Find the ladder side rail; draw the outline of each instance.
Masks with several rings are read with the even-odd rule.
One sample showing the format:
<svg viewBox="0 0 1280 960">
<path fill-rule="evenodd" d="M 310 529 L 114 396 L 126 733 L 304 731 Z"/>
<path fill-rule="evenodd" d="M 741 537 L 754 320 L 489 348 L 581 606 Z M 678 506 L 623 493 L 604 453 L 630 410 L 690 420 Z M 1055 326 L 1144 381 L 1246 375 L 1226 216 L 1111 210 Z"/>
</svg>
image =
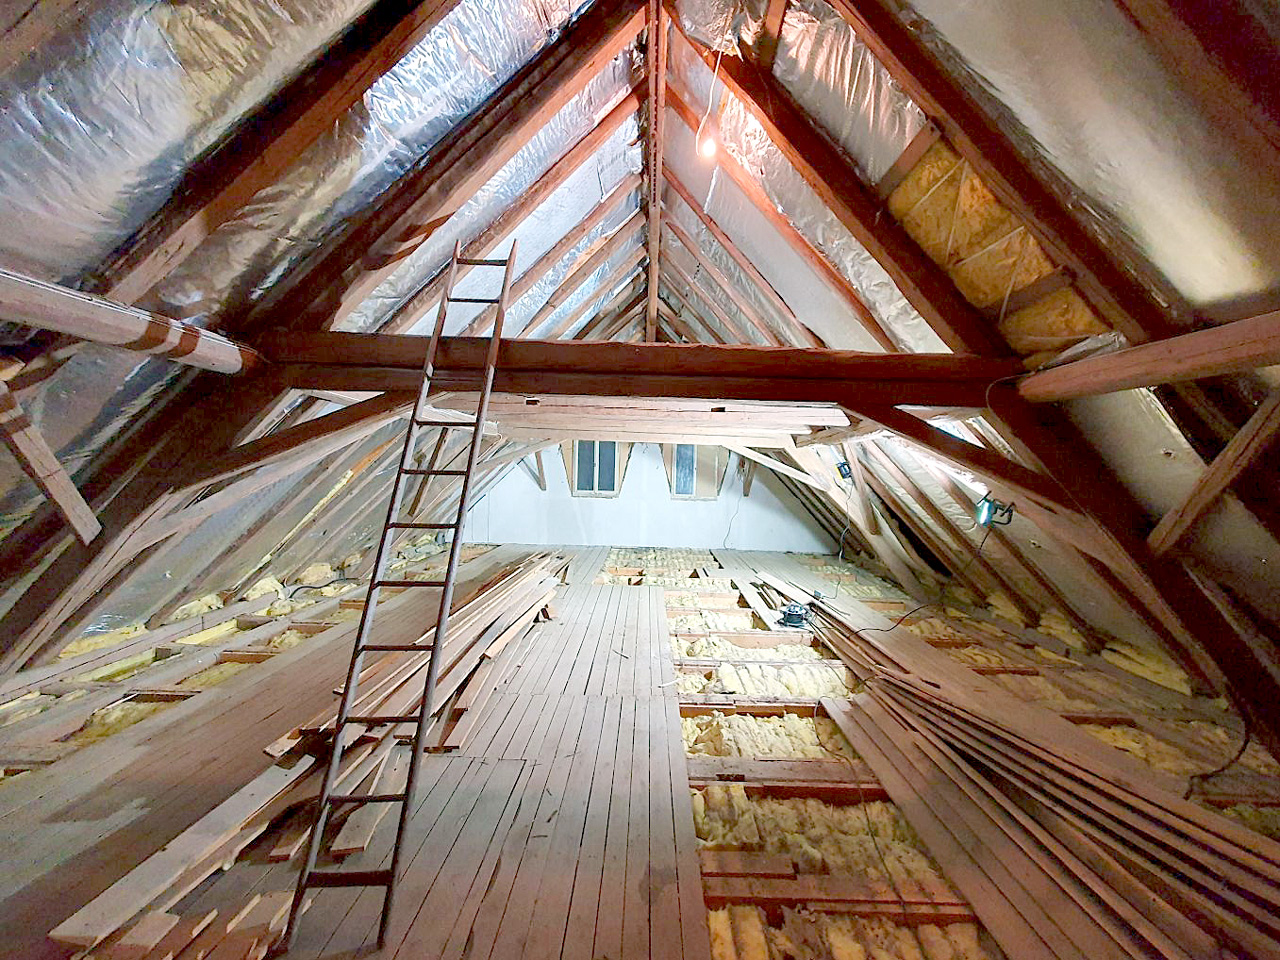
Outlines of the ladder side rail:
<svg viewBox="0 0 1280 960">
<path fill-rule="evenodd" d="M 460 245 L 456 245 L 445 285 L 445 294 L 424 362 L 424 379 L 408 423 L 373 569 L 334 726 L 331 748 L 303 865 L 299 873 L 284 938 L 286 948 L 292 944 L 309 881 L 315 870 L 331 806 L 329 800 L 340 767 L 347 720 L 351 706 L 357 700 L 357 688 L 364 657 L 364 649 L 371 633 L 380 589 L 377 584 L 383 579 L 389 555 L 387 534 L 399 511 L 403 495 L 404 472 L 416 446 L 419 411 L 429 387 L 429 378 L 445 317 L 447 298 L 455 279 Z M 402 811 L 408 809 L 409 803 L 402 803 Z M 392 887 L 388 887 L 388 901 Z"/>
<path fill-rule="evenodd" d="M 486 357 L 485 375 L 473 424 L 467 462 L 460 486 L 460 496 L 443 585 L 434 642 L 431 648 L 405 788 L 406 801 L 401 806 L 390 868 L 392 881 L 386 890 L 378 935 L 378 948 L 384 948 L 393 906 L 404 836 L 412 810 L 423 753 L 421 741 L 434 707 L 435 689 L 447 637 L 457 572 L 463 540 L 464 521 L 468 507 L 470 486 L 478 460 L 503 324 L 516 258 L 516 242 L 513 241 L 505 268 L 497 315 Z M 433 336 L 433 347 L 443 330 L 443 308 Z M 434 351 L 428 350 L 428 359 L 432 357 Z"/>
</svg>

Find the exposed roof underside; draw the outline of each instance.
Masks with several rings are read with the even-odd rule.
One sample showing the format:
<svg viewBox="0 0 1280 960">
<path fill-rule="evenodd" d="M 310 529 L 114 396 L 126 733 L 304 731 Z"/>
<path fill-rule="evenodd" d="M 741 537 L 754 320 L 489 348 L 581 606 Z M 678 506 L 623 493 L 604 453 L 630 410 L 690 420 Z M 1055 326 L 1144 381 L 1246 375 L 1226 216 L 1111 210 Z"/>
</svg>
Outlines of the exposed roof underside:
<svg viewBox="0 0 1280 960">
<path fill-rule="evenodd" d="M 0 479 L 5 511 L 2 669 L 44 662 L 82 631 L 167 615 L 184 599 L 296 573 L 310 557 L 337 562 L 368 545 L 391 476 L 411 347 L 366 336 L 377 357 L 359 366 L 359 346 L 319 333 L 420 334 L 431 329 L 454 245 L 473 258 L 519 252 L 507 338 L 596 342 L 595 394 L 673 395 L 659 378 L 673 355 L 603 346 L 603 342 L 746 345 L 864 353 L 686 355 L 684 375 L 726 384 L 723 399 L 836 402 L 806 420 L 745 404 L 733 424 L 701 433 L 780 474 L 834 537 L 870 553 L 924 595 L 938 565 L 979 595 L 1002 594 L 1027 619 L 1057 608 L 1087 636 L 1119 634 L 1164 646 L 1199 689 L 1229 688 L 1273 746 L 1280 741 L 1280 678 L 1267 632 L 1280 618 L 1272 439 L 1278 421 L 1264 364 L 1277 362 L 1274 299 L 1280 284 L 1280 114 L 1263 83 L 1275 44 L 1246 52 L 1165 4 L 1094 1 L 957 5 L 920 0 L 899 16 L 885 0 L 721 0 L 487 3 L 470 0 L 160 5 L 41 3 L 0 37 L 0 206 L 7 228 L 0 241 L 5 326 L 5 440 L 17 456 Z M 501 403 L 483 484 L 576 429 Z M 581 353 L 509 351 L 508 376 L 561 396 Z M 986 488 L 1018 501 L 1020 517 L 979 554 L 971 504 Z M 656 398 L 621 430 L 636 438 L 699 436 L 695 407 L 665 432 Z M 618 430 L 618 404 L 599 399 L 577 410 L 579 436 Z M 445 333 L 480 337 L 495 319 L 485 306 L 452 308 Z M 423 519 L 448 511 L 453 489 L 420 489 L 413 508 Z M 477 272 L 461 279 L 459 296 L 486 295 Z M 1067 361 L 1070 365 L 1020 379 L 1020 370 Z M 1239 9 L 1261 39 L 1275 28 Z M 1135 345 L 1164 339 L 1169 348 L 1150 357 Z"/>
</svg>

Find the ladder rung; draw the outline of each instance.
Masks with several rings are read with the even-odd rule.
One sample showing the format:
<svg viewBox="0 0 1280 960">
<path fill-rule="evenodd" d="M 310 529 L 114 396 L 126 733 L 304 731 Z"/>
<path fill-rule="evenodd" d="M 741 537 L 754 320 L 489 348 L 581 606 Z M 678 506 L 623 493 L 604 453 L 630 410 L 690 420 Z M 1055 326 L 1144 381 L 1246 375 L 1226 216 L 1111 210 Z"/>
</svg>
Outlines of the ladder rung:
<svg viewBox="0 0 1280 960">
<path fill-rule="evenodd" d="M 407 800 L 407 794 L 333 794 L 328 799 L 330 803 L 400 802 Z"/>
<path fill-rule="evenodd" d="M 436 523 L 414 522 L 396 522 L 387 523 L 387 529 L 406 529 L 435 530 L 454 529 L 458 525 L 455 523 Z"/>
<path fill-rule="evenodd" d="M 401 472 L 406 475 L 441 476 L 454 476 L 459 477 L 465 475 L 466 471 L 459 469 L 446 469 L 442 470 L 411 468 L 407 468 Z"/>
<path fill-rule="evenodd" d="M 450 297 L 448 302 L 456 303 L 491 304 L 496 304 L 500 302 L 498 299 L 482 298 L 459 297 Z"/>
<path fill-rule="evenodd" d="M 460 421 L 450 420 L 426 419 L 419 419 L 415 418 L 413 422 L 419 426 L 431 426 L 451 428 L 476 429 L 476 420 L 464 420 Z"/>
<path fill-rule="evenodd" d="M 390 886 L 394 881 L 393 871 L 386 869 L 380 870 L 352 871 L 313 871 L 307 876 L 306 887 L 343 887 L 366 886 Z"/>
<path fill-rule="evenodd" d="M 459 265 L 476 266 L 507 266 L 508 260 L 496 259 L 469 258 L 458 257 L 456 261 Z"/>
<path fill-rule="evenodd" d="M 407 645 L 403 644 L 366 644 L 360 648 L 360 652 L 429 652 L 432 648 L 432 644 L 417 645 L 411 644 Z"/>
<path fill-rule="evenodd" d="M 349 724 L 360 724 L 371 726 L 405 723 L 419 723 L 419 717 L 416 713 L 406 715 L 363 715 L 347 717 L 345 722 Z"/>
<path fill-rule="evenodd" d="M 392 580 L 380 580 L 372 584 L 376 587 L 430 587 L 441 588 L 445 586 L 445 581 Z"/>
</svg>

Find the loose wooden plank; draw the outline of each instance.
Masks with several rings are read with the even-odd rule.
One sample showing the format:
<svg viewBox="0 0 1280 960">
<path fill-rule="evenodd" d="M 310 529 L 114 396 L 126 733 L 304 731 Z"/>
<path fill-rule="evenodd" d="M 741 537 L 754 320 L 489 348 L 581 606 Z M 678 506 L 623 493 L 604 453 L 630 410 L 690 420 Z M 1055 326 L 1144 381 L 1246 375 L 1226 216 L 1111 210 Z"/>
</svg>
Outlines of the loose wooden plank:
<svg viewBox="0 0 1280 960">
<path fill-rule="evenodd" d="M 146 960 L 171 960 L 180 953 L 205 929 L 214 921 L 218 914 L 216 909 L 200 911 L 180 918 L 178 922 L 151 950 L 146 956 Z"/>
<path fill-rule="evenodd" d="M 796 867 L 788 855 L 753 852 L 703 849 L 699 853 L 701 872 L 704 878 L 716 877 L 739 878 L 792 878 L 796 876 Z"/>
</svg>

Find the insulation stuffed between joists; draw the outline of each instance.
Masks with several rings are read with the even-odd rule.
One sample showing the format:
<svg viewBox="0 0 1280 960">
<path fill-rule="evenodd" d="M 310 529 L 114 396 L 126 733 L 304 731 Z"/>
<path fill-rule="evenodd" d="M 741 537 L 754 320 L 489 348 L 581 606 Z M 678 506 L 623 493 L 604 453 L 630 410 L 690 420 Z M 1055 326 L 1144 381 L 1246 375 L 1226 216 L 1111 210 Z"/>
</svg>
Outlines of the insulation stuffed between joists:
<svg viewBox="0 0 1280 960">
<path fill-rule="evenodd" d="M 733 905 L 708 914 L 713 960 L 896 960 L 993 960 L 1001 955 L 993 947 L 990 951 L 983 949 L 978 928 L 973 924 L 959 923 L 942 926 L 929 925 L 907 928 L 889 922 L 827 913 L 785 909 L 780 926 L 770 925 L 763 911 L 751 905 Z"/>
<path fill-rule="evenodd" d="M 856 760 L 857 756 L 837 726 L 828 717 L 808 717 L 790 713 L 764 717 L 745 714 L 714 714 L 682 718 L 682 734 L 688 755 L 781 759 Z"/>
<path fill-rule="evenodd" d="M 847 680 L 847 671 L 840 667 L 817 663 L 800 663 L 784 666 L 722 663 L 713 669 L 700 688 L 689 692 L 771 698 L 790 700 L 814 700 L 824 697 L 846 698 L 854 692 Z"/>
<path fill-rule="evenodd" d="M 676 657 L 682 659 L 755 660 L 770 661 L 810 661 L 831 657 L 810 645 L 781 643 L 775 646 L 759 647 L 741 646 L 719 636 L 678 636 L 672 637 L 672 645 Z"/>
</svg>

